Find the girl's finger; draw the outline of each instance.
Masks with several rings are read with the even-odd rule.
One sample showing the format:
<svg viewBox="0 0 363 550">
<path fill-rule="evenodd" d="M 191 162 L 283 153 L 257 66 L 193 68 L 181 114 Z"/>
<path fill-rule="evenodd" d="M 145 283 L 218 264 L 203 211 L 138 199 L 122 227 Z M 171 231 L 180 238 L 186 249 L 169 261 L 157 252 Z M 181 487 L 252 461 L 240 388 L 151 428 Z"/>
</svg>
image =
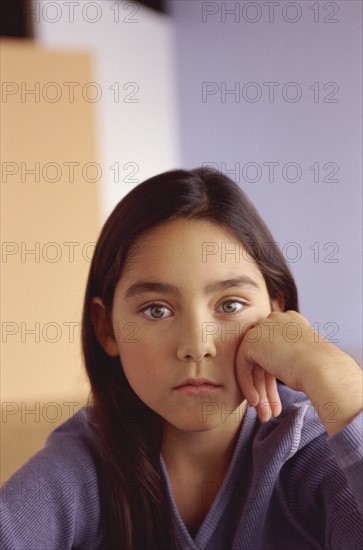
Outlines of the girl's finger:
<svg viewBox="0 0 363 550">
<path fill-rule="evenodd" d="M 255 365 L 252 372 L 254 385 L 259 395 L 259 402 L 257 407 L 258 416 L 262 422 L 267 421 L 271 418 L 271 410 L 269 405 L 267 392 L 266 385 L 266 373 L 263 368 L 258 365 Z"/>
<path fill-rule="evenodd" d="M 266 372 L 265 376 L 268 400 L 270 404 L 271 412 L 273 417 L 279 416 L 282 411 L 281 402 L 277 387 L 276 377 Z"/>
<path fill-rule="evenodd" d="M 259 399 L 259 395 L 254 385 L 253 375 L 252 372 L 255 365 L 245 363 L 242 370 L 241 364 L 236 370 L 236 378 L 242 394 L 247 401 L 250 406 L 257 406 Z"/>
</svg>

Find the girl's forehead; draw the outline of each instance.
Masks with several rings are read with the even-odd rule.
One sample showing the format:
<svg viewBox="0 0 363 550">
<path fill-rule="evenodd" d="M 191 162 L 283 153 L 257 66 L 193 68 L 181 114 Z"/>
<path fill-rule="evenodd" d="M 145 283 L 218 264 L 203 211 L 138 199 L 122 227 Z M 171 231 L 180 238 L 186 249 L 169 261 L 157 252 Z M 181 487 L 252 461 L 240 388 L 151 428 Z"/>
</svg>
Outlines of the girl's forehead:
<svg viewBox="0 0 363 550">
<path fill-rule="evenodd" d="M 242 243 L 232 234 L 219 225 L 208 220 L 194 220 L 178 219 L 155 227 L 146 232 L 135 241 L 128 254 L 121 279 L 155 274 L 158 278 L 165 273 L 179 276 L 186 270 L 202 273 L 217 269 L 221 274 L 228 271 L 232 273 L 253 274 L 259 279 L 263 278 L 258 266 L 251 256 L 246 251 Z"/>
</svg>

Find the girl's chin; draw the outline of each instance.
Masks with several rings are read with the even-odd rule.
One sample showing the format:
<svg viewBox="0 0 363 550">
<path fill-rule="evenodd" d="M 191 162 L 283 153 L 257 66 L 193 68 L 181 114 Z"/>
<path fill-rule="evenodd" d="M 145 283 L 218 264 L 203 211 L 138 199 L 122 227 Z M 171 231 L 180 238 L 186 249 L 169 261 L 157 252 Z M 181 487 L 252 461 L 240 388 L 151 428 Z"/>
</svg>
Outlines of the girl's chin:
<svg viewBox="0 0 363 550">
<path fill-rule="evenodd" d="M 181 432 L 188 433 L 206 432 L 211 430 L 217 427 L 217 424 L 212 422 L 204 423 L 198 422 L 200 423 L 194 422 L 187 423 L 185 422 L 174 422 L 166 421 L 166 424 L 174 430 L 177 430 Z"/>
<path fill-rule="evenodd" d="M 181 406 L 176 407 L 174 403 L 165 415 L 158 411 L 158 413 L 161 417 L 164 425 L 167 427 L 185 432 L 199 432 L 208 431 L 216 428 L 221 425 L 224 426 L 233 424 L 240 425 L 243 419 L 246 408 L 246 402 L 241 395 L 237 395 L 235 401 L 231 400 L 227 402 L 218 400 L 210 400 L 204 399 L 199 401 L 199 397 L 195 398 L 185 399 L 185 403 Z"/>
<path fill-rule="evenodd" d="M 191 415 L 190 419 L 186 414 L 182 418 L 170 417 L 166 418 L 168 419 L 163 418 L 163 424 L 164 428 L 174 430 L 178 430 L 182 432 L 206 432 L 214 429 L 220 426 L 224 427 L 226 424 L 226 420 L 221 419 L 220 414 L 215 415 L 205 419 L 196 419 L 196 416 Z M 237 416 L 234 421 L 239 424 Z M 242 417 L 239 419 L 242 420 Z"/>
</svg>

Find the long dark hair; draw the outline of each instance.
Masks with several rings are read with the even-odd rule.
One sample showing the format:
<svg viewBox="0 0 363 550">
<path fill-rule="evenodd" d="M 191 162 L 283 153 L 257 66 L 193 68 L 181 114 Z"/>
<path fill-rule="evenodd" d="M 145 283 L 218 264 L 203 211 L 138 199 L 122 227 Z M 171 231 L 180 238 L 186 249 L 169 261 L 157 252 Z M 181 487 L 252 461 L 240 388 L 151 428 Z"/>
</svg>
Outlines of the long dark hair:
<svg viewBox="0 0 363 550">
<path fill-rule="evenodd" d="M 83 310 L 82 341 L 85 364 L 91 387 L 90 402 L 92 406 L 95 430 L 100 441 L 99 467 L 102 504 L 103 548 L 110 550 L 176 549 L 178 546 L 166 491 L 162 478 L 159 455 L 162 441 L 161 418 L 138 398 L 125 377 L 120 358 L 107 355 L 98 342 L 91 318 L 91 302 L 93 297 L 101 297 L 110 320 L 115 287 L 121 276 L 131 248 L 143 233 L 159 224 L 179 218 L 196 219 L 208 219 L 233 234 L 256 262 L 265 280 L 270 299 L 284 298 L 284 310 L 298 310 L 297 288 L 289 269 L 278 248 L 272 247 L 273 237 L 252 204 L 237 184 L 220 172 L 202 167 L 190 171 L 180 170 L 166 172 L 151 178 L 138 185 L 119 202 L 105 223 L 96 246 L 90 269 Z"/>
</svg>

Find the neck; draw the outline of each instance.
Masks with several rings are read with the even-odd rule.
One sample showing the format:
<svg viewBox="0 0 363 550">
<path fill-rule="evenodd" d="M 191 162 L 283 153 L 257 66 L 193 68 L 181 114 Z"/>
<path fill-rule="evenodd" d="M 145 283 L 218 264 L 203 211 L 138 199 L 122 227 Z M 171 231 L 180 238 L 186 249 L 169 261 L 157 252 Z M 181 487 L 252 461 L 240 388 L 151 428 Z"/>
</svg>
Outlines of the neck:
<svg viewBox="0 0 363 550">
<path fill-rule="evenodd" d="M 187 475 L 223 477 L 227 471 L 230 464 L 243 420 L 248 401 L 244 401 L 233 414 L 229 415 L 226 421 L 209 430 L 201 431 L 182 431 L 165 422 L 163 426 L 163 438 L 161 451 L 168 473 L 183 472 Z"/>
</svg>

